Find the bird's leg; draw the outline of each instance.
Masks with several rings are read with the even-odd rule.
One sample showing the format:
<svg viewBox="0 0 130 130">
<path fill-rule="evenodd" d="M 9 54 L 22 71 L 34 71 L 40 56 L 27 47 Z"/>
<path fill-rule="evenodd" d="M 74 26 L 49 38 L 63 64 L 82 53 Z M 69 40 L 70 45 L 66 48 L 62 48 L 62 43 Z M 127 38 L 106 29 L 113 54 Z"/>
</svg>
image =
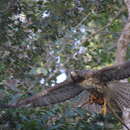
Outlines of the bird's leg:
<svg viewBox="0 0 130 130">
<path fill-rule="evenodd" d="M 104 96 L 104 102 L 102 107 L 101 112 L 103 115 L 106 115 L 107 111 L 107 100 Z"/>
<path fill-rule="evenodd" d="M 79 106 L 80 107 L 82 107 L 86 105 L 87 104 L 89 104 L 89 100 L 86 101 Z"/>
<path fill-rule="evenodd" d="M 90 95 L 89 98 L 90 99 L 88 99 L 80 105 L 78 106 L 81 107 L 82 107 L 88 104 L 92 104 L 95 103 L 96 97 L 94 95 Z"/>
<path fill-rule="evenodd" d="M 79 106 L 82 107 L 87 104 L 93 104 L 94 103 L 99 105 L 103 105 L 104 103 L 104 98 L 102 97 L 103 96 L 98 94 L 94 92 L 90 94 L 89 99 Z"/>
</svg>

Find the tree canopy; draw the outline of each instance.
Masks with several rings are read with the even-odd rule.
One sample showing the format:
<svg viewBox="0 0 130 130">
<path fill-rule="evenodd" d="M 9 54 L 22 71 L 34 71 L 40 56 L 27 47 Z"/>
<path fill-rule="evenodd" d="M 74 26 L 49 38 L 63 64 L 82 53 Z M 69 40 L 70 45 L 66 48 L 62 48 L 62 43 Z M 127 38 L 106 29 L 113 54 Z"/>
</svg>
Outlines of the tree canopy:
<svg viewBox="0 0 130 130">
<path fill-rule="evenodd" d="M 0 72 L 0 102 L 5 102 L 14 103 L 20 99 L 34 94 L 46 88 L 64 80 L 70 70 L 78 69 L 78 70 L 90 68 L 99 68 L 103 66 L 112 64 L 115 59 L 116 42 L 120 35 L 128 16 L 126 7 L 123 0 L 19 0 L 1 0 L 0 3 Z M 83 130 L 81 129 L 99 130 L 105 126 L 101 123 L 104 119 L 100 114 L 90 113 L 84 109 L 78 108 L 73 108 L 71 103 L 69 101 L 65 103 L 45 108 L 27 109 L 1 110 L 0 115 L 0 127 L 3 128 L 28 129 L 46 129 L 51 130 L 66 129 Z M 119 128 L 120 126 L 117 121 L 113 119 L 111 115 L 107 115 L 106 118 L 116 125 L 112 129 Z M 128 56 L 130 55 L 128 51 Z"/>
</svg>

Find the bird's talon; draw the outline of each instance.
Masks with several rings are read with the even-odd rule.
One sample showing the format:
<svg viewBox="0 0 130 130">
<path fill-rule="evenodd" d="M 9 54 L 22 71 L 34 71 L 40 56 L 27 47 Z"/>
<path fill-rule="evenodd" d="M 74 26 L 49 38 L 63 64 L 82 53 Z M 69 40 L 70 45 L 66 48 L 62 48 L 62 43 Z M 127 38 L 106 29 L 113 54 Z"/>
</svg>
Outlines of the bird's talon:
<svg viewBox="0 0 130 130">
<path fill-rule="evenodd" d="M 104 103 L 102 107 L 101 112 L 103 115 L 106 115 L 107 111 L 107 103 L 106 99 L 104 99 Z"/>
</svg>

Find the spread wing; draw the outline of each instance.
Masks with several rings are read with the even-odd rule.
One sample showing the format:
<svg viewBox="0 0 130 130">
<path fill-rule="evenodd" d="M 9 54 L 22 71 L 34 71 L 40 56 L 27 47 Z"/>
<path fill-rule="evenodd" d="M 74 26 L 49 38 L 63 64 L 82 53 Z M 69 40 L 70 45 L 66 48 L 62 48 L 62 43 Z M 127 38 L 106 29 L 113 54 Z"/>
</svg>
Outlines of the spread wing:
<svg viewBox="0 0 130 130">
<path fill-rule="evenodd" d="M 52 88 L 47 88 L 49 89 L 44 90 L 41 92 L 31 97 L 24 100 L 22 100 L 16 104 L 17 107 L 22 106 L 29 104 L 34 107 L 41 106 L 47 106 L 53 104 L 55 104 L 66 101 L 67 100 L 73 98 L 78 95 L 84 90 L 81 86 L 76 83 L 72 82 L 67 83 L 63 84 L 59 84 Z"/>
<path fill-rule="evenodd" d="M 91 77 L 91 79 L 97 80 L 97 81 L 105 83 L 111 82 L 111 81 L 124 79 L 130 77 L 130 61 L 126 62 L 125 63 L 116 65 L 108 66 L 98 70 L 89 70 L 75 71 L 74 75 L 78 75 L 81 79 L 82 78 L 87 81 L 87 79 Z"/>
<path fill-rule="evenodd" d="M 16 104 L 0 104 L 0 108 L 13 108 L 11 107 L 15 108 L 20 107 L 24 106 L 23 107 L 27 105 L 34 107 L 43 106 L 48 106 L 48 105 L 60 103 L 70 99 L 73 98 L 81 93 L 81 92 L 85 89 L 81 87 L 78 83 L 81 79 L 78 76 L 77 80 L 78 82 L 74 81 L 70 78 L 70 79 L 65 81 L 62 83 L 55 85 L 55 86 L 42 91 L 33 96 L 30 97 L 17 102 Z"/>
<path fill-rule="evenodd" d="M 119 80 L 124 79 L 130 77 L 130 61 L 124 63 L 123 64 L 115 65 L 109 67 L 105 67 L 101 69 L 96 71 L 95 73 L 96 77 L 100 78 L 100 81 L 107 82 L 109 82 L 115 80 Z"/>
</svg>

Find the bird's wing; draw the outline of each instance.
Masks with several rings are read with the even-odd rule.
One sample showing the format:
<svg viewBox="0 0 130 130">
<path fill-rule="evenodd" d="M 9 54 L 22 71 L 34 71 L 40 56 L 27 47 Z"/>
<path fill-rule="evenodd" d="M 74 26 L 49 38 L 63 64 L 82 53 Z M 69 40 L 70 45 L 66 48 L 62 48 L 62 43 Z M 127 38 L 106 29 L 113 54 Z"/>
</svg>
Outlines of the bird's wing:
<svg viewBox="0 0 130 130">
<path fill-rule="evenodd" d="M 34 107 L 43 106 L 47 106 L 52 104 L 56 104 L 62 102 L 63 102 L 72 98 L 73 98 L 81 93 L 84 89 L 85 88 L 83 88 L 78 84 L 82 79 L 79 78 L 81 77 L 77 77 L 77 79 L 75 82 L 70 76 L 70 78 L 63 82 L 47 89 L 42 91 L 38 93 L 33 96 L 27 98 L 19 101 L 15 104 L 0 104 L 0 108 L 8 108 L 13 107 L 15 108 L 20 107 L 24 107 L 30 105 L 28 106 Z"/>
<path fill-rule="evenodd" d="M 87 81 L 91 78 L 93 80 L 95 80 L 99 82 L 100 83 L 107 83 L 115 80 L 119 80 L 124 79 L 130 77 L 130 61 L 120 64 L 117 65 L 116 63 L 116 65 L 108 66 L 98 70 L 81 70 L 77 71 L 77 70 L 72 73 L 72 77 L 75 81 L 75 78 L 77 81 L 77 78 L 81 79 L 85 79 L 81 81 L 81 85 L 82 83 L 82 81 L 89 82 Z M 73 77 L 74 75 L 74 79 Z"/>
<path fill-rule="evenodd" d="M 123 64 L 113 65 L 109 67 L 105 67 L 101 69 L 94 72 L 94 74 L 97 78 L 101 79 L 99 80 L 106 83 L 111 81 L 124 79 L 130 77 L 130 61 L 124 63 Z"/>
<path fill-rule="evenodd" d="M 64 84 L 62 83 L 57 85 L 52 88 L 49 88 L 33 96 L 23 100 L 19 101 L 16 105 L 18 107 L 24 106 L 29 104 L 33 107 L 44 106 L 48 106 L 48 105 L 60 103 L 72 98 L 73 98 L 81 93 L 84 89 L 79 85 L 76 83 L 70 82 L 68 83 L 64 83 Z"/>
</svg>

